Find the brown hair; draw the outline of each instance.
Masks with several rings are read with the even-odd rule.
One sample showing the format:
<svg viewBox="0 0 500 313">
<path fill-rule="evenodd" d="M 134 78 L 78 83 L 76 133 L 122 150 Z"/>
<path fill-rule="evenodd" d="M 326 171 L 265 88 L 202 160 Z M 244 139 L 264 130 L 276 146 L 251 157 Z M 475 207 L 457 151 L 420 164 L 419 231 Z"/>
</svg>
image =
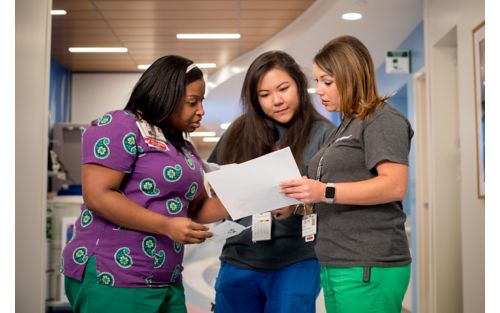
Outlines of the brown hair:
<svg viewBox="0 0 500 313">
<path fill-rule="evenodd" d="M 217 163 L 221 164 L 234 163 L 241 163 L 268 153 L 274 150 L 278 138 L 280 147 L 290 146 L 296 162 L 300 165 L 304 148 L 307 142 L 313 121 L 324 119 L 314 108 L 307 90 L 307 79 L 294 59 L 284 51 L 270 51 L 262 54 L 253 61 L 246 74 L 242 88 L 241 97 L 244 113 L 232 123 L 228 131 L 224 134 L 223 141 L 217 152 Z M 262 77 L 272 69 L 280 69 L 288 73 L 295 82 L 297 86 L 299 101 L 299 108 L 290 121 L 284 126 L 286 130 L 280 139 L 276 126 L 277 122 L 268 117 L 262 110 L 258 97 L 258 84 Z"/>
<path fill-rule="evenodd" d="M 314 63 L 322 70 L 334 78 L 339 91 L 340 101 L 339 113 L 341 120 L 352 117 L 357 118 L 364 119 L 370 116 L 388 97 L 382 97 L 378 95 L 375 78 L 375 70 L 371 56 L 366 46 L 358 39 L 352 36 L 342 36 L 334 39 L 329 42 L 318 52 L 314 58 Z"/>
</svg>

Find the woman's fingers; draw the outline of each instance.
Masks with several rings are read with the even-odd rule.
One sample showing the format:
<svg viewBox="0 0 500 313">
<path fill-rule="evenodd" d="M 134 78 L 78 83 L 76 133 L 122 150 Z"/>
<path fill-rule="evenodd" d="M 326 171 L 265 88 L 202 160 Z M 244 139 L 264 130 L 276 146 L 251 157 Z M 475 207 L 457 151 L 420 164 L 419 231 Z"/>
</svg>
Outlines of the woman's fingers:
<svg viewBox="0 0 500 313">
<path fill-rule="evenodd" d="M 195 241 L 201 240 L 199 241 L 202 242 L 207 238 L 209 238 L 213 236 L 212 232 L 208 232 L 208 227 L 204 225 L 193 222 L 192 222 L 190 226 L 190 230 L 187 236 Z"/>
<path fill-rule="evenodd" d="M 280 190 L 280 192 L 286 194 L 284 195 L 295 197 L 294 195 L 295 195 L 302 192 L 303 188 L 302 186 L 297 186 L 299 187 L 282 187 Z"/>
<path fill-rule="evenodd" d="M 289 180 L 281 181 L 279 185 L 281 189 L 282 190 L 291 193 L 299 192 L 304 190 L 307 189 L 307 185 L 309 180 L 304 176 L 303 178 L 299 179 L 293 179 Z"/>
<path fill-rule="evenodd" d="M 207 231 L 209 228 L 205 225 L 199 224 L 195 222 L 191 222 L 193 223 L 190 225 L 192 230 L 205 231 Z"/>
<path fill-rule="evenodd" d="M 194 222 L 188 218 L 175 217 L 170 220 L 172 226 L 172 232 L 170 237 L 174 240 L 180 243 L 187 244 L 196 244 L 204 242 L 208 238 L 212 237 L 214 235 L 210 232 L 208 232 L 209 228 L 207 226 Z"/>
<path fill-rule="evenodd" d="M 304 176 L 300 179 L 296 179 L 281 181 L 279 185 L 280 187 L 280 192 L 285 195 L 289 197 L 294 198 L 302 202 L 307 203 L 312 203 L 318 201 L 314 195 L 317 188 L 315 187 L 318 182 L 314 180 L 309 179 Z"/>
<path fill-rule="evenodd" d="M 202 243 L 208 238 L 212 237 L 214 235 L 210 232 L 193 230 L 187 235 L 186 235 L 183 241 L 184 244 L 197 244 Z"/>
<path fill-rule="evenodd" d="M 289 197 L 294 198 L 302 202 L 307 203 L 313 202 L 311 193 L 307 188 L 301 187 L 292 187 L 294 188 L 281 189 L 280 192 Z"/>
</svg>

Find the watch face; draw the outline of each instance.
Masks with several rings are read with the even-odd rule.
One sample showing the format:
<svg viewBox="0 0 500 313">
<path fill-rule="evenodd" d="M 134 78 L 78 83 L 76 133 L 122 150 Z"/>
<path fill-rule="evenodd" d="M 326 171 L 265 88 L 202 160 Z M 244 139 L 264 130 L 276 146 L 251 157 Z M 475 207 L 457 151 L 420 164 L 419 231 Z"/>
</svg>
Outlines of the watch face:
<svg viewBox="0 0 500 313">
<path fill-rule="evenodd" d="M 333 187 L 327 186 L 326 189 L 325 193 L 325 197 L 329 199 L 333 199 L 335 195 L 335 187 Z"/>
</svg>

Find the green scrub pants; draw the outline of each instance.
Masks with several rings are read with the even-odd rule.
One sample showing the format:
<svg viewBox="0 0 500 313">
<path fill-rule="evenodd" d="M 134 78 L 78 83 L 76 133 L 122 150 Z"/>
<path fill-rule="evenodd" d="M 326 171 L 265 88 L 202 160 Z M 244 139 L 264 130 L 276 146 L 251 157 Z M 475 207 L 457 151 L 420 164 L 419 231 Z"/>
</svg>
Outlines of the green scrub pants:
<svg viewBox="0 0 500 313">
<path fill-rule="evenodd" d="M 321 285 L 323 289 L 326 309 L 328 313 L 401 313 L 403 299 L 409 283 L 411 269 L 410 265 L 396 267 L 352 267 L 348 268 L 321 266 Z"/>
<path fill-rule="evenodd" d="M 187 313 L 183 284 L 157 288 L 126 288 L 114 287 L 97 284 L 95 262 L 95 258 L 93 255 L 88 261 L 82 281 L 75 280 L 65 276 L 65 291 L 68 299 L 75 313 L 151 313 Z"/>
</svg>

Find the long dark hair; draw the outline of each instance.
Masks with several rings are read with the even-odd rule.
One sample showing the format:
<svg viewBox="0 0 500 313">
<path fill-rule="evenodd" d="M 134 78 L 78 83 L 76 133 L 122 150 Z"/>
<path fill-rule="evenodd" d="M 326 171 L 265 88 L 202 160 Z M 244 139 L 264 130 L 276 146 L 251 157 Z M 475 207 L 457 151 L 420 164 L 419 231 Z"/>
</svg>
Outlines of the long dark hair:
<svg viewBox="0 0 500 313">
<path fill-rule="evenodd" d="M 294 59 L 288 54 L 282 51 L 270 51 L 262 54 L 253 61 L 246 74 L 241 93 L 241 101 L 244 111 L 243 115 L 236 119 L 224 135 L 223 141 L 217 154 L 217 160 L 218 164 L 241 163 L 273 151 L 275 148 L 275 144 L 278 139 L 280 147 L 290 146 L 297 164 L 301 164 L 303 151 L 308 139 L 312 124 L 316 120 L 325 119 L 315 110 L 307 90 L 307 79 Z M 262 109 L 258 97 L 258 85 L 263 76 L 273 69 L 280 69 L 288 73 L 295 82 L 297 86 L 299 101 L 299 106 L 293 117 L 286 125 L 282 125 L 286 130 L 280 138 L 276 124 L 278 123 L 267 116 Z"/>
<path fill-rule="evenodd" d="M 125 109 L 129 110 L 152 125 L 158 126 L 162 131 L 169 142 L 179 149 L 186 146 L 182 131 L 174 128 L 167 121 L 171 114 L 177 110 L 182 105 L 185 94 L 186 86 L 192 82 L 203 79 L 203 73 L 199 68 L 195 67 L 187 71 L 188 67 L 194 62 L 181 56 L 173 55 L 159 57 L 142 75 L 137 82 L 125 107 Z"/>
</svg>

